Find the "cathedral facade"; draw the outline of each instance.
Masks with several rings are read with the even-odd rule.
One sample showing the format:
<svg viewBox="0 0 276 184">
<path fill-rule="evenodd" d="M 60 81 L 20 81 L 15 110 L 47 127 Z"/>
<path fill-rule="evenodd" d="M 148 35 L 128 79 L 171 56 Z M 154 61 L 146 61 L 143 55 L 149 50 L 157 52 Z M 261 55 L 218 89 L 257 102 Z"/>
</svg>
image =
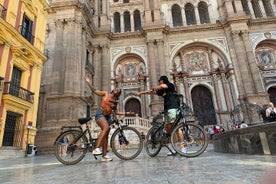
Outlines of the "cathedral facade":
<svg viewBox="0 0 276 184">
<path fill-rule="evenodd" d="M 177 0 L 55 0 L 49 1 L 46 41 L 45 47 L 48 59 L 44 66 L 41 82 L 41 91 L 37 126 L 38 130 L 36 144 L 43 148 L 45 152 L 49 151 L 62 125 L 70 125 L 76 123 L 78 118 L 89 115 L 93 116 L 100 99 L 93 95 L 82 79 L 84 75 L 90 77 L 96 89 L 109 91 L 116 87 L 121 87 L 122 93 L 119 104 L 119 111 L 134 111 L 139 117 L 148 119 L 163 110 L 162 98 L 154 95 L 136 97 L 133 92 L 151 89 L 158 84 L 158 80 L 161 75 L 167 75 L 177 88 L 178 93 L 183 94 L 185 103 L 190 107 L 189 112 L 200 120 L 206 125 L 222 125 L 227 129 L 234 123 L 244 121 L 250 124 L 262 122 L 257 112 L 262 105 L 271 101 L 276 103 L 276 73 L 276 6 L 274 1 L 269 0 Z"/>
</svg>

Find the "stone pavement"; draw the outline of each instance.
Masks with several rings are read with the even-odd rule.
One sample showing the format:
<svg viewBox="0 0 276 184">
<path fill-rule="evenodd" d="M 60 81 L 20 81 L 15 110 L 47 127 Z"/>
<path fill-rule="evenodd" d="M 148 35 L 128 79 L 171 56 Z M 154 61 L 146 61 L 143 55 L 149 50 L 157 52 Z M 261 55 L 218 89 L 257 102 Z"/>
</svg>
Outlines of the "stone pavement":
<svg viewBox="0 0 276 184">
<path fill-rule="evenodd" d="M 95 160 L 91 153 L 87 154 L 83 161 L 75 165 L 67 166 L 60 163 L 56 160 L 55 156 L 51 154 L 47 155 L 38 155 L 34 157 L 19 158 L 6 160 L 0 160 L 0 184 L 30 184 L 34 183 L 41 184 L 60 184 L 75 183 L 80 184 L 91 183 L 95 184 L 99 183 L 118 184 L 200 184 L 275 184 L 276 180 L 271 179 L 271 183 L 267 182 L 268 178 L 276 175 L 276 156 L 252 155 L 238 155 L 219 153 L 213 152 L 213 146 L 211 143 L 205 152 L 197 158 L 188 158 L 177 156 L 166 156 L 167 149 L 163 147 L 158 156 L 152 158 L 147 155 L 144 150 L 136 159 L 127 161 L 116 158 L 112 153 L 108 154 L 114 158 L 113 162 L 103 163 L 99 159 Z"/>
</svg>

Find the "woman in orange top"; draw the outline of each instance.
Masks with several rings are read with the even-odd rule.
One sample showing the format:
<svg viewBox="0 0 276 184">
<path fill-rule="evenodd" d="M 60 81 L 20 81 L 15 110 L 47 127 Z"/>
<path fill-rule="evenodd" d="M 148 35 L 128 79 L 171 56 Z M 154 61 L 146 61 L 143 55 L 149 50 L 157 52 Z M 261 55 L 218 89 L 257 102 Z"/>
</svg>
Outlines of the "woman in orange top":
<svg viewBox="0 0 276 184">
<path fill-rule="evenodd" d="M 112 161 L 112 158 L 109 157 L 105 154 L 107 153 L 108 137 L 110 131 L 109 122 L 111 121 L 111 117 L 112 109 L 116 110 L 115 111 L 115 114 L 119 115 L 134 114 L 131 112 L 126 112 L 126 113 L 118 111 L 116 108 L 116 104 L 114 102 L 118 99 L 121 94 L 121 90 L 122 89 L 118 88 L 113 89 L 111 93 L 106 92 L 108 91 L 103 91 L 97 90 L 94 88 L 90 82 L 89 78 L 85 77 L 84 78 L 85 82 L 87 83 L 93 93 L 97 95 L 102 97 L 101 101 L 100 106 L 97 111 L 95 117 L 96 122 L 101 129 L 102 130 L 98 137 L 97 141 L 96 142 L 96 147 L 93 151 L 92 153 L 96 155 L 98 155 L 102 154 L 102 161 Z M 99 149 L 100 145 L 102 145 L 102 151 Z"/>
</svg>

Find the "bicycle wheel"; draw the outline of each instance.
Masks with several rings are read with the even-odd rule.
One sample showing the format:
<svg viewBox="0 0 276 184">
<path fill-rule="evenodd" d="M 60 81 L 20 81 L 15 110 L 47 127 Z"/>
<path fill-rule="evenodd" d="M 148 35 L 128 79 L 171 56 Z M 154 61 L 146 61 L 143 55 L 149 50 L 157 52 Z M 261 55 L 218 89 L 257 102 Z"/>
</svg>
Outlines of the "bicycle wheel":
<svg viewBox="0 0 276 184">
<path fill-rule="evenodd" d="M 162 146 L 161 145 L 160 141 L 156 140 L 153 140 L 153 137 L 158 137 L 159 135 L 159 129 L 158 131 L 156 127 L 151 127 L 146 136 L 145 145 L 145 147 L 146 151 L 149 156 L 154 157 L 160 152 Z"/>
<path fill-rule="evenodd" d="M 188 125 L 184 127 L 182 123 L 176 126 L 172 132 L 171 136 L 171 140 L 172 146 L 176 152 L 182 156 L 189 157 L 194 157 L 198 156 L 203 153 L 206 149 L 208 145 L 208 139 L 206 134 L 203 128 L 199 125 L 190 122 L 186 124 Z"/>
<path fill-rule="evenodd" d="M 81 136 L 82 132 L 78 130 L 69 130 L 62 133 L 62 134 L 58 136 L 54 144 L 54 149 L 57 160 L 64 164 L 68 165 L 72 165 L 77 163 L 81 161 L 84 157 L 86 155 L 88 143 L 86 135 L 82 135 Z"/>
<path fill-rule="evenodd" d="M 143 144 L 141 135 L 140 134 L 135 128 L 126 126 L 121 128 L 123 129 L 122 130 L 118 129 L 113 133 L 111 138 L 110 141 L 110 145 L 114 154 L 121 159 L 126 160 L 130 160 L 135 158 L 139 155 L 143 148 Z"/>
</svg>

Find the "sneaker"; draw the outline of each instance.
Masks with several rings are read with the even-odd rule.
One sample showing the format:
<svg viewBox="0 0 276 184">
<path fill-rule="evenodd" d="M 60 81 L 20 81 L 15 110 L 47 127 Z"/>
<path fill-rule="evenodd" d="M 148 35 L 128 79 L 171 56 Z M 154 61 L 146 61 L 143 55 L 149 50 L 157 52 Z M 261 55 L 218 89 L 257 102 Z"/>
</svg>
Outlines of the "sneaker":
<svg viewBox="0 0 276 184">
<path fill-rule="evenodd" d="M 104 162 L 108 162 L 114 160 L 108 156 L 103 156 L 101 161 Z"/>
<path fill-rule="evenodd" d="M 187 153 L 187 149 L 186 148 L 182 148 L 182 150 L 180 150 L 184 153 Z"/>
<path fill-rule="evenodd" d="M 98 148 L 97 148 L 93 150 L 92 154 L 95 155 L 101 155 L 102 153 L 100 149 Z"/>
</svg>

